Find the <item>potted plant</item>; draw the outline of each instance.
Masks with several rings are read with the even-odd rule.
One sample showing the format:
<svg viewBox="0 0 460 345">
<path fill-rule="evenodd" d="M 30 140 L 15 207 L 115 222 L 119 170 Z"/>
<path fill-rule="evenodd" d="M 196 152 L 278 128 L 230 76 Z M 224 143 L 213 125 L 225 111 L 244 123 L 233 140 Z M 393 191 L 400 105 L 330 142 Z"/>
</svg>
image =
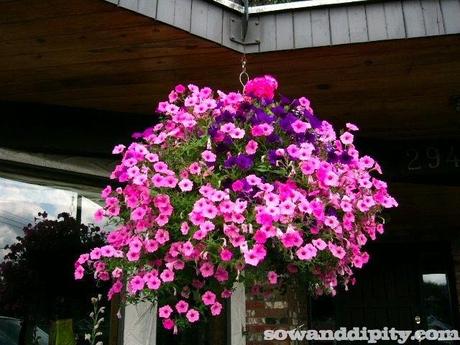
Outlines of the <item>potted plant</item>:
<svg viewBox="0 0 460 345">
<path fill-rule="evenodd" d="M 387 184 L 379 178 L 382 169 L 372 157 L 360 155 L 353 141 L 357 126 L 347 122 L 345 129 L 337 133 L 332 125 L 316 116 L 308 99 L 304 97 L 292 99 L 276 96 L 278 82 L 269 75 L 249 80 L 242 93 L 215 91 L 207 87 L 177 85 L 157 108 L 161 121 L 143 132 L 134 134 L 135 141 L 128 146 L 117 145 L 112 153 L 122 156 L 110 178 L 120 183 L 120 188 L 107 187 L 101 192 L 106 205 L 94 215 L 99 221 L 105 218 L 117 225 L 117 229 L 108 235 L 106 244 L 81 255 L 76 264 L 75 276 L 82 279 L 85 272 L 90 272 L 99 280 L 112 280 L 109 298 L 126 289 L 126 302 L 131 303 L 146 300 L 158 303 L 158 315 L 164 327 L 175 333 L 208 317 L 221 314 L 224 300 L 231 296 L 235 282 L 243 282 L 255 294 L 266 296 L 288 284 L 299 283 L 314 294 L 335 294 L 337 286 L 354 284 L 353 272 L 363 266 L 370 258 L 362 246 L 383 231 L 383 221 L 379 214 L 383 209 L 397 206 L 397 201 L 387 193 Z"/>
</svg>

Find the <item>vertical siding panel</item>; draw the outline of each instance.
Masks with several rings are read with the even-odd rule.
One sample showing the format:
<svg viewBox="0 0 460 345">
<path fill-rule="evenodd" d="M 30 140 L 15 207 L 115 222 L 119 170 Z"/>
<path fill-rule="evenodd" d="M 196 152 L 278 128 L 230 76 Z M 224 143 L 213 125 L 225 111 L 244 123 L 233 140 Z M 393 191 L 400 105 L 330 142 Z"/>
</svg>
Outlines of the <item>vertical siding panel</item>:
<svg viewBox="0 0 460 345">
<path fill-rule="evenodd" d="M 329 16 L 329 12 L 327 8 L 315 9 L 311 11 L 312 31 L 312 38 L 313 46 L 319 46 L 330 45 L 331 41 Z"/>
<path fill-rule="evenodd" d="M 175 0 L 174 20 L 174 24 L 175 26 L 187 31 L 190 31 L 191 21 L 191 6 L 192 0 Z"/>
<path fill-rule="evenodd" d="M 275 17 L 272 13 L 267 15 L 260 15 L 261 34 L 261 38 L 260 51 L 268 51 L 276 49 L 276 22 Z"/>
<path fill-rule="evenodd" d="M 442 13 L 440 5 L 439 0 L 421 0 L 423 14 L 426 32 L 427 35 L 435 35 L 444 34 L 444 27 Z"/>
<path fill-rule="evenodd" d="M 157 339 L 156 333 L 157 323 L 157 304 L 153 304 L 150 302 L 141 302 L 137 304 L 128 304 L 124 307 L 123 318 L 123 334 L 121 335 L 123 344 L 138 345 L 157 345 L 156 339 Z"/>
<path fill-rule="evenodd" d="M 158 0 L 157 13 L 157 18 L 158 20 L 168 24 L 173 24 L 174 20 L 174 18 L 175 0 Z"/>
<path fill-rule="evenodd" d="M 239 16 L 229 11 L 224 11 L 223 16 L 223 30 L 222 34 L 223 38 L 222 44 L 225 46 L 235 50 L 242 51 L 242 48 L 243 49 L 241 45 L 235 42 L 230 39 L 232 34 L 230 29 L 231 25 L 231 19 L 235 19 L 235 20 L 239 18 Z M 257 48 L 258 50 L 258 46 L 256 46 Z"/>
<path fill-rule="evenodd" d="M 402 2 L 403 8 L 404 18 L 406 25 L 406 29 L 407 37 L 418 37 L 426 35 L 424 23 L 424 19 L 421 5 L 419 0 L 406 0 Z"/>
<path fill-rule="evenodd" d="M 369 39 L 370 41 L 381 40 L 387 39 L 387 35 L 385 17 L 385 13 L 384 8 L 382 3 L 375 3 L 366 5 L 366 12 L 368 31 Z"/>
<path fill-rule="evenodd" d="M 404 38 L 406 37 L 405 28 L 404 18 L 403 13 L 402 6 L 400 1 L 390 2 L 384 3 L 385 16 L 388 39 Z"/>
<path fill-rule="evenodd" d="M 368 34 L 367 29 L 366 14 L 364 5 L 354 6 L 348 7 L 347 11 L 348 19 L 350 34 L 350 41 L 354 43 L 355 42 L 361 42 L 368 41 Z"/>
<path fill-rule="evenodd" d="M 139 0 L 138 7 L 139 12 L 142 14 L 152 18 L 155 18 L 156 16 L 157 0 Z"/>
<path fill-rule="evenodd" d="M 120 0 L 119 2 L 119 6 L 130 10 L 133 11 L 137 11 L 138 9 L 138 0 Z"/>
<path fill-rule="evenodd" d="M 296 11 L 293 18 L 294 22 L 294 36 L 295 48 L 311 47 L 312 45 L 311 15 L 309 11 Z"/>
<path fill-rule="evenodd" d="M 254 15 L 250 17 L 249 21 L 249 25 L 250 29 L 248 30 L 253 30 L 250 28 L 256 28 L 257 32 L 261 32 L 257 30 L 261 29 L 260 28 L 260 21 L 259 15 Z M 260 49 L 258 44 L 254 44 L 250 45 L 244 46 L 243 51 L 246 53 L 252 53 L 259 52 L 259 48 Z M 255 31 L 252 35 L 251 32 L 248 32 L 247 39 L 251 40 L 252 41 L 256 39 L 260 39 L 260 38 L 259 34 L 255 35 Z M 259 24 L 257 27 L 255 26 L 255 22 L 258 22 Z"/>
<path fill-rule="evenodd" d="M 350 38 L 349 31 L 347 10 L 346 7 L 334 7 L 330 9 L 330 20 L 331 36 L 331 40 L 332 44 L 344 44 L 350 42 Z"/>
<path fill-rule="evenodd" d="M 459 0 L 441 0 L 441 6 L 444 20 L 444 24 L 445 30 L 447 34 L 456 33 L 460 33 L 460 4 Z"/>
<path fill-rule="evenodd" d="M 282 50 L 287 49 L 292 49 L 294 46 L 293 18 L 293 17 L 291 12 L 287 12 L 285 13 L 277 14 L 275 18 L 276 22 L 276 38 L 277 48 Z"/>
<path fill-rule="evenodd" d="M 192 4 L 191 27 L 191 33 L 204 37 L 206 37 L 207 31 L 207 19 L 208 4 L 202 0 L 193 0 Z"/>
<path fill-rule="evenodd" d="M 208 5 L 207 15 L 206 38 L 207 38 L 215 42 L 222 43 L 222 33 L 223 17 L 222 8 L 216 6 L 211 4 Z"/>
<path fill-rule="evenodd" d="M 246 338 L 245 334 L 246 326 L 246 296 L 245 287 L 243 283 L 235 283 L 233 293 L 230 299 L 230 321 L 230 345 L 246 345 Z"/>
</svg>

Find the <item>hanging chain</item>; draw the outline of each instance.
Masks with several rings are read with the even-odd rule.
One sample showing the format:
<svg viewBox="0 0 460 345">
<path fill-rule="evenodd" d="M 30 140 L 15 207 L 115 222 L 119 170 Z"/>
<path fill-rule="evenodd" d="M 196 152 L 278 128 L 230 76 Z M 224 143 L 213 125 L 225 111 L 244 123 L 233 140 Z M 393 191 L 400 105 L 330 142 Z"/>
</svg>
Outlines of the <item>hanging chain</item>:
<svg viewBox="0 0 460 345">
<path fill-rule="evenodd" d="M 246 56 L 244 53 L 241 60 L 241 66 L 242 70 L 240 74 L 239 75 L 239 79 L 244 91 L 244 88 L 246 84 L 249 80 L 249 76 L 246 70 L 247 61 Z"/>
</svg>

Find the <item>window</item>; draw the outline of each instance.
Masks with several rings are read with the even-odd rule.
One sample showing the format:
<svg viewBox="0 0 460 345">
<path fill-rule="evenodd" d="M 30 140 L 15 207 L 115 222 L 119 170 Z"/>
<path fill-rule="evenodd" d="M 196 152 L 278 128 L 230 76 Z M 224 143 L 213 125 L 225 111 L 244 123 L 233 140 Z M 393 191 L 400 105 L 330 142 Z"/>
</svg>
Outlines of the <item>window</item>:
<svg viewBox="0 0 460 345">
<path fill-rule="evenodd" d="M 74 263 L 78 256 L 93 247 L 102 245 L 101 236 L 86 234 L 79 224 L 92 224 L 94 212 L 100 207 L 96 202 L 82 195 L 85 191 L 85 187 L 81 185 L 81 190 L 58 188 L 48 185 L 31 183 L 0 177 L 0 339 L 8 339 L 7 345 L 18 345 L 20 337 L 40 337 L 39 344 L 45 343 L 48 336 L 54 334 L 60 337 L 77 337 L 77 345 L 85 344 L 84 336 L 91 328 L 89 314 L 92 308 L 90 298 L 100 294 L 104 296 L 101 305 L 106 306 L 105 319 L 102 330 L 105 344 L 109 344 L 110 327 L 116 332 L 116 320 L 110 325 L 111 314 L 110 305 L 105 298 L 107 286 L 97 286 L 91 277 L 75 282 L 73 274 Z M 35 225 L 39 214 L 45 212 L 48 220 L 55 221 L 61 213 L 68 213 L 72 218 L 59 218 L 60 223 L 53 222 L 33 229 L 34 233 L 28 232 L 26 237 L 24 230 L 29 224 Z M 19 259 L 4 260 L 5 255 L 14 250 L 4 246 L 18 244 L 17 237 L 23 237 Z M 113 345 L 116 341 L 116 336 L 111 339 Z M 37 231 L 42 231 L 43 236 L 38 235 Z M 24 331 L 24 329 L 35 329 L 35 331 Z"/>
<path fill-rule="evenodd" d="M 83 223 L 92 223 L 93 214 L 99 206 L 95 202 L 72 191 L 34 184 L 26 183 L 3 178 L 0 179 L 0 262 L 6 253 L 5 246 L 14 243 L 17 236 L 23 235 L 23 229 L 28 223 L 33 223 L 39 212 L 46 212 L 49 219 L 55 219 L 59 213 L 65 212 L 76 218 L 80 218 Z M 81 212 L 79 208 L 79 202 L 81 202 Z"/>
</svg>

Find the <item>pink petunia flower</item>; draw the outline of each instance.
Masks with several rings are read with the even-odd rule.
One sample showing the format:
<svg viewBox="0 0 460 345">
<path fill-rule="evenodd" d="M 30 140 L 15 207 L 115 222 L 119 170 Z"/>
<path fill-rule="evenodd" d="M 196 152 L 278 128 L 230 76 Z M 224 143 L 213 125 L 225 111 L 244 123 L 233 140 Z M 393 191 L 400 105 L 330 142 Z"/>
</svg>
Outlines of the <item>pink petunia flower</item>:
<svg viewBox="0 0 460 345">
<path fill-rule="evenodd" d="M 169 241 L 170 237 L 169 232 L 166 230 L 162 229 L 158 229 L 155 235 L 155 240 L 161 245 L 162 245 L 168 241 Z"/>
<path fill-rule="evenodd" d="M 199 312 L 194 309 L 190 309 L 186 314 L 186 316 L 187 320 L 191 323 L 193 323 L 199 320 L 200 317 Z"/>
<path fill-rule="evenodd" d="M 144 245 L 145 249 L 148 253 L 152 253 L 156 251 L 159 247 L 159 245 L 157 241 L 152 239 L 148 239 L 144 241 Z"/>
<path fill-rule="evenodd" d="M 211 306 L 210 311 L 211 309 L 211 314 L 214 316 L 220 315 L 220 314 L 222 310 L 222 304 L 218 302 L 216 302 Z"/>
<path fill-rule="evenodd" d="M 192 175 L 196 175 L 200 174 L 201 170 L 201 169 L 200 165 L 196 162 L 195 162 L 191 164 L 188 169 L 189 169 L 189 171 Z"/>
<path fill-rule="evenodd" d="M 223 261 L 227 262 L 231 260 L 233 256 L 233 254 L 230 250 L 226 249 L 222 249 L 220 253 L 220 257 Z"/>
<path fill-rule="evenodd" d="M 175 322 L 172 320 L 168 318 L 162 320 L 162 324 L 165 329 L 170 330 L 174 328 L 175 326 Z"/>
<path fill-rule="evenodd" d="M 134 276 L 129 282 L 128 286 L 128 290 L 130 294 L 134 294 L 139 291 L 143 289 L 145 284 L 144 280 L 141 276 L 137 275 L 138 276 Z"/>
<path fill-rule="evenodd" d="M 346 123 L 346 128 L 350 130 L 351 131 L 357 131 L 360 129 L 357 126 L 351 123 Z"/>
<path fill-rule="evenodd" d="M 300 134 L 300 133 L 304 133 L 308 130 L 307 129 L 311 128 L 311 126 L 309 123 L 301 121 L 302 120 L 295 120 L 291 125 L 292 128 L 294 132 Z"/>
<path fill-rule="evenodd" d="M 186 191 L 191 191 L 193 188 L 193 182 L 190 180 L 186 178 L 185 178 L 181 180 L 178 185 L 181 190 L 181 191 L 185 192 Z"/>
<path fill-rule="evenodd" d="M 159 317 L 162 318 L 169 318 L 172 313 L 173 313 L 173 309 L 169 305 L 165 305 L 165 306 L 160 307 L 158 311 L 159 311 Z"/>
<path fill-rule="evenodd" d="M 157 290 L 159 289 L 161 285 L 161 281 L 158 277 L 154 276 L 153 276 L 147 280 L 146 283 L 148 288 L 152 290 Z"/>
<path fill-rule="evenodd" d="M 187 312 L 189 308 L 189 304 L 185 301 L 184 300 L 180 300 L 175 306 L 176 309 L 179 314 L 182 314 Z"/>
<path fill-rule="evenodd" d="M 267 278 L 270 284 L 275 285 L 277 284 L 278 276 L 275 271 L 269 271 L 267 275 Z"/>
<path fill-rule="evenodd" d="M 96 222 L 101 222 L 103 220 L 104 216 L 104 209 L 101 208 L 97 210 L 94 215 L 94 218 Z"/>
<path fill-rule="evenodd" d="M 232 295 L 232 291 L 230 290 L 223 290 L 221 294 L 221 297 L 225 299 L 230 298 Z"/>
<path fill-rule="evenodd" d="M 131 214 L 131 219 L 134 220 L 139 220 L 143 219 L 147 212 L 147 210 L 143 207 L 139 207 L 135 209 L 134 209 Z"/>
<path fill-rule="evenodd" d="M 74 275 L 75 279 L 78 280 L 82 279 L 84 275 L 84 268 L 80 265 L 78 265 L 75 270 Z"/>
<path fill-rule="evenodd" d="M 202 152 L 201 157 L 202 157 L 204 161 L 208 162 L 212 162 L 211 163 L 216 161 L 216 155 L 212 152 L 208 150 Z"/>
<path fill-rule="evenodd" d="M 317 249 L 321 250 L 324 250 L 327 246 L 326 242 L 321 239 L 314 239 L 313 241 L 312 239 L 312 243 Z"/>
<path fill-rule="evenodd" d="M 186 241 L 188 242 L 183 243 L 182 247 L 182 251 L 185 256 L 189 256 L 192 255 L 193 251 L 194 251 L 194 247 L 190 241 Z"/>
<path fill-rule="evenodd" d="M 245 151 L 247 154 L 251 155 L 255 154 L 258 148 L 258 144 L 257 142 L 253 140 L 248 140 L 250 141 L 246 144 Z"/>
<path fill-rule="evenodd" d="M 126 148 L 124 145 L 120 144 L 121 145 L 116 145 L 113 150 L 112 153 L 113 154 L 119 154 L 123 152 Z"/>
<path fill-rule="evenodd" d="M 335 245 L 331 242 L 329 242 L 328 245 L 329 250 L 331 251 L 332 255 L 338 258 L 338 259 L 342 259 L 345 257 L 346 253 L 344 249 L 340 246 L 337 246 Z"/>
<path fill-rule="evenodd" d="M 298 249 L 296 252 L 297 257 L 301 260 L 304 260 L 308 261 L 315 257 L 317 253 L 317 249 L 311 244 L 310 243 Z"/>
<path fill-rule="evenodd" d="M 168 269 L 165 269 L 160 275 L 161 280 L 164 282 L 170 282 L 174 280 L 175 276 L 174 272 Z"/>
<path fill-rule="evenodd" d="M 354 135 L 348 132 L 344 132 L 340 137 L 341 142 L 346 145 L 349 145 L 353 143 Z"/>
<path fill-rule="evenodd" d="M 199 270 L 202 276 L 206 278 L 212 276 L 214 273 L 214 266 L 213 264 L 209 262 L 205 262 L 200 266 Z"/>
<path fill-rule="evenodd" d="M 206 291 L 202 296 L 201 298 L 204 304 L 208 306 L 214 304 L 216 300 L 216 296 L 213 292 L 209 291 Z"/>
</svg>

